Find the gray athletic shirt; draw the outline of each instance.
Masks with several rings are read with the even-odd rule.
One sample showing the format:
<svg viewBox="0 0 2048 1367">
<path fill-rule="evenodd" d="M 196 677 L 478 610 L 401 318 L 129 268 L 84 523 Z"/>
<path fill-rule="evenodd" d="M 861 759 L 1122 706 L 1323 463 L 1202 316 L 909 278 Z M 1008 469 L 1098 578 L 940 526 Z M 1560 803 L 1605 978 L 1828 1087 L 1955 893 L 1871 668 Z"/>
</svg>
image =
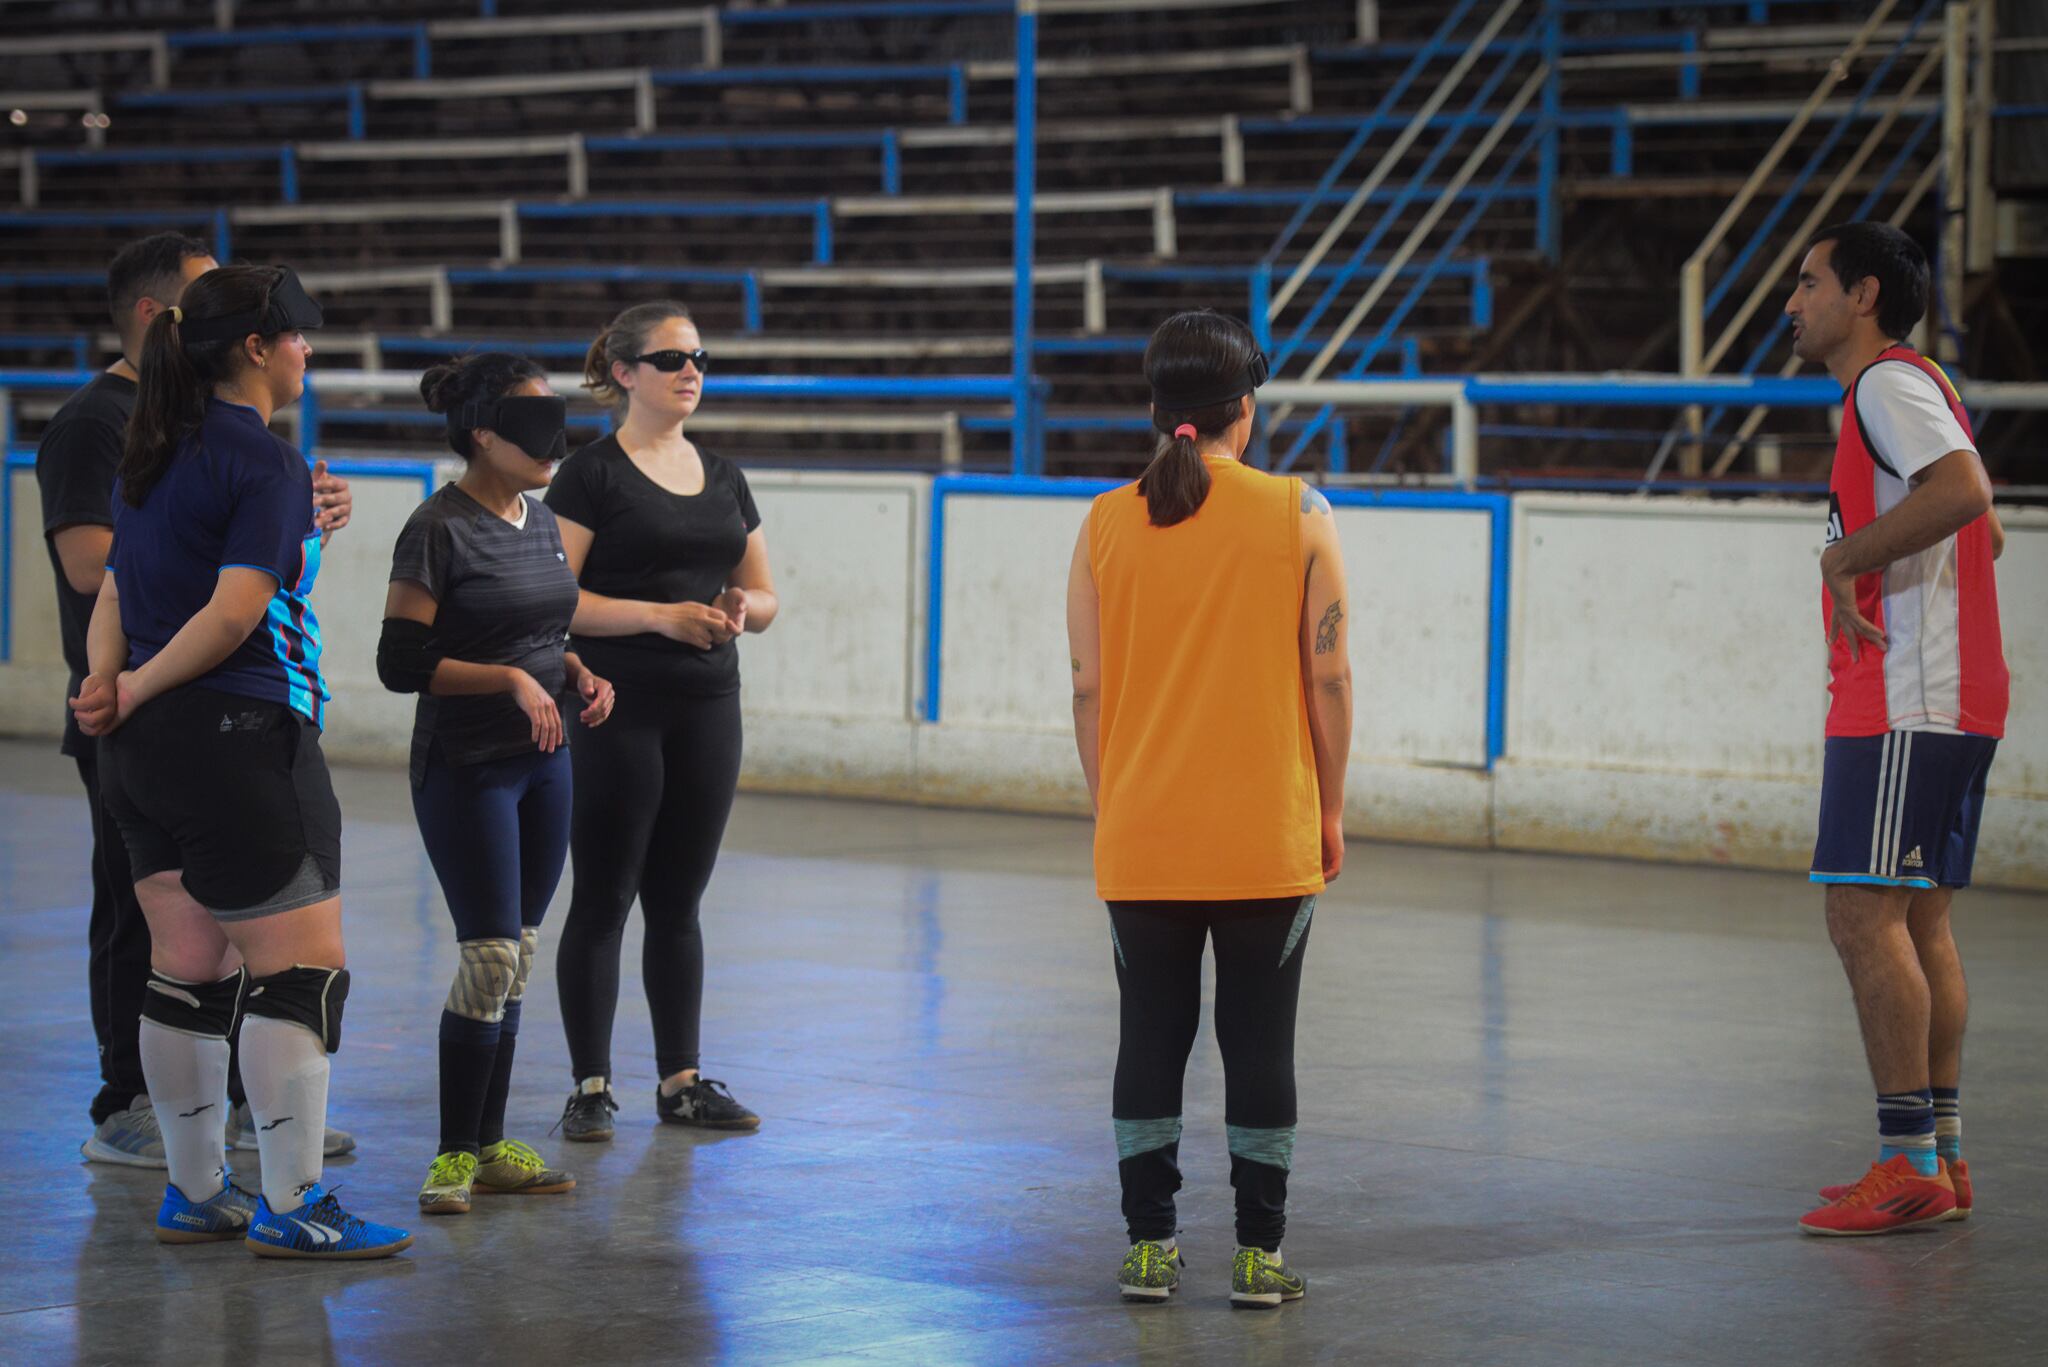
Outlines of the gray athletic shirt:
<svg viewBox="0 0 2048 1367">
<path fill-rule="evenodd" d="M 414 511 L 396 541 L 390 579 L 417 582 L 436 599 L 435 647 L 443 657 L 476 664 L 515 666 L 524 670 L 557 699 L 567 720 L 581 704 L 566 695 L 565 640 L 579 597 L 552 512 L 536 499 L 528 499 L 525 526 L 516 526 L 483 507 L 452 483 L 432 495 Z M 411 752 L 411 778 L 416 787 L 424 781 L 428 753 L 436 741 L 446 763 L 469 764 L 534 751 L 530 720 L 509 694 L 433 696 L 422 693 L 418 700 Z"/>
</svg>

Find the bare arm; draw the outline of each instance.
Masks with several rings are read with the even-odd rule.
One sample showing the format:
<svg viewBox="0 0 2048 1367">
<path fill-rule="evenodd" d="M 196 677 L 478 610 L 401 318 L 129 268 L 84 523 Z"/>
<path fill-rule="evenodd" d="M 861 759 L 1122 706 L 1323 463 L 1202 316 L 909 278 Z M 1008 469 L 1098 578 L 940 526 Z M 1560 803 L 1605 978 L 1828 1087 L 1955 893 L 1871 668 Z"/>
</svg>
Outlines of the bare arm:
<svg viewBox="0 0 2048 1367">
<path fill-rule="evenodd" d="M 607 597 L 582 588 L 570 628 L 574 633 L 595 638 L 656 633 L 704 649 L 731 639 L 739 632 L 720 608 L 692 602 L 671 604 Z M 595 535 L 590 529 L 557 514 L 557 523 L 567 563 L 579 580 Z"/>
<path fill-rule="evenodd" d="M 1854 581 L 1862 575 L 1878 572 L 1896 561 L 1934 545 L 1992 510 L 1992 489 L 1977 453 L 1956 449 L 1930 464 L 1913 477 L 1911 492 L 1892 509 L 1824 551 L 1820 563 L 1822 578 L 1831 598 L 1828 641 L 1846 633 L 1853 657 L 1858 657 L 1864 640 L 1883 648 L 1886 636 L 1858 610 Z M 2002 526 L 1994 531 L 1994 543 L 2002 538 Z"/>
<path fill-rule="evenodd" d="M 774 587 L 763 530 L 758 527 L 748 534 L 745 555 L 728 577 L 728 587 L 714 605 L 742 630 L 757 633 L 766 630 L 779 612 L 779 599 Z"/>
<path fill-rule="evenodd" d="M 1072 557 L 1067 595 L 1067 614 L 1076 745 L 1093 808 L 1099 813 L 1100 756 L 1099 739 L 1101 660 L 1099 633 L 1099 599 L 1092 575 L 1089 526 L 1085 520 Z"/>
<path fill-rule="evenodd" d="M 2002 556 L 2006 539 L 2002 523 L 1995 509 L 1988 509 L 1986 515 L 1989 521 L 1992 554 L 1994 561 Z"/>
<path fill-rule="evenodd" d="M 97 594 L 104 578 L 112 541 L 112 528 L 99 524 L 77 524 L 58 528 L 51 536 L 65 580 L 73 591 L 84 594 Z"/>
<path fill-rule="evenodd" d="M 83 734 L 96 737 L 112 730 L 120 721 L 116 680 L 128 661 L 128 644 L 121 624 L 116 576 L 104 571 L 87 633 L 88 675 L 81 683 L 80 694 L 68 702 Z"/>
<path fill-rule="evenodd" d="M 1342 869 L 1345 784 L 1353 721 L 1352 675 L 1348 651 L 1348 606 L 1344 567 L 1333 514 L 1323 496 L 1304 484 L 1302 531 L 1306 569 L 1300 632 L 1300 649 L 1319 793 L 1325 879 L 1334 879 Z"/>
<path fill-rule="evenodd" d="M 1935 545 L 1992 509 L 1992 487 L 1976 452 L 1957 449 L 1929 465 L 1913 477 L 1911 492 L 1894 508 L 1828 549 L 1823 560 L 1832 559 L 1834 573 L 1852 577 L 1879 571 L 1898 560 Z"/>
</svg>

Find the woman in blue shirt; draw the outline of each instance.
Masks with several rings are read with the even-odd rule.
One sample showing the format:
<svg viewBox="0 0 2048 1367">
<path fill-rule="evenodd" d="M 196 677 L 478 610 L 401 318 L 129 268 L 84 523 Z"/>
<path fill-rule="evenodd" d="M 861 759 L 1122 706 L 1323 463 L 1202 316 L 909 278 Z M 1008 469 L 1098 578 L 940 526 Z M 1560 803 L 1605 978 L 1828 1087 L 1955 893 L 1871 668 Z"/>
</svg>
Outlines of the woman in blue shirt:
<svg viewBox="0 0 2048 1367">
<path fill-rule="evenodd" d="M 208 271 L 147 329 L 136 397 L 116 486 L 111 558 L 88 633 L 89 673 L 72 705 L 83 731 L 98 738 L 105 807 L 122 833 L 152 940 L 152 970 L 141 1025 L 142 1064 L 163 1132 L 169 1177 L 156 1234 L 166 1244 L 241 1238 L 258 1255 L 331 1259 L 387 1257 L 412 1243 L 408 1232 L 353 1217 L 320 1185 L 330 1054 L 338 1045 L 347 985 L 339 900 L 340 815 L 318 741 L 328 694 L 320 672 L 320 628 L 307 600 L 321 560 L 309 469 L 298 451 L 268 431 L 273 413 L 299 398 L 320 310 L 288 268 L 237 266 Z M 241 1064 L 262 1156 L 262 1194 L 253 1198 L 230 1181 L 223 1155 L 228 1040 L 240 1023 Z"/>
</svg>

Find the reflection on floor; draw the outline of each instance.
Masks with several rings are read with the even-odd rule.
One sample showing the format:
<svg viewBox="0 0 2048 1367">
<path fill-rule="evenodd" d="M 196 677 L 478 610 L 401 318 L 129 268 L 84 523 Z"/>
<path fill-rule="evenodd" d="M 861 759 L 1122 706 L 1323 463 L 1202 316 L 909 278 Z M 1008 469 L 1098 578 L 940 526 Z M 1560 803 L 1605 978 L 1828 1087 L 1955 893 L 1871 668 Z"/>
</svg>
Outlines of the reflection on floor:
<svg viewBox="0 0 2048 1367">
<path fill-rule="evenodd" d="M 1810 888 L 1792 876 L 1365 846 L 1320 908 L 1311 936 L 1299 1044 L 1302 1101 L 1288 1257 L 1313 1279 L 1308 1300 L 1273 1314 L 1229 1313 L 1230 1226 L 1219 1063 L 1206 1042 L 1189 1069 L 1184 1296 L 1169 1307 L 1123 1307 L 1111 1286 L 1122 1248 L 1108 1110 L 1116 1005 L 1105 919 L 1091 895 L 1087 827 L 1071 821 L 778 798 L 743 798 L 707 906 L 706 1069 L 767 1118 L 758 1136 L 706 1138 L 656 1126 L 647 1015 L 630 962 L 615 1051 L 623 1109 L 608 1147 L 547 1138 L 569 1084 L 547 941 L 527 1004 L 511 1127 L 582 1178 L 571 1196 L 480 1201 L 472 1216 L 418 1222 L 411 1207 L 435 1142 L 435 1027 L 455 953 L 398 772 L 342 770 L 352 994 L 333 1110 L 362 1148 L 328 1170 L 352 1206 L 419 1231 L 413 1251 L 387 1264 L 308 1268 L 260 1262 L 232 1245 L 165 1250 L 148 1236 L 161 1176 L 78 1161 L 95 1074 L 86 1010 L 83 801 L 68 765 L 42 745 L 0 744 L 0 1176 L 11 1219 L 0 1253 L 0 1358 L 10 1362 L 777 1362 L 2038 1363 L 2048 1357 L 2039 1220 L 2048 1210 L 2039 983 L 2048 967 L 2048 898 L 1976 891 L 1958 905 L 1977 1002 L 1963 1106 L 1979 1201 L 1974 1220 L 1884 1240 L 1814 1241 L 1793 1230 L 1817 1185 L 1857 1177 L 1871 1154 L 1872 1108 L 1847 997 Z"/>
</svg>

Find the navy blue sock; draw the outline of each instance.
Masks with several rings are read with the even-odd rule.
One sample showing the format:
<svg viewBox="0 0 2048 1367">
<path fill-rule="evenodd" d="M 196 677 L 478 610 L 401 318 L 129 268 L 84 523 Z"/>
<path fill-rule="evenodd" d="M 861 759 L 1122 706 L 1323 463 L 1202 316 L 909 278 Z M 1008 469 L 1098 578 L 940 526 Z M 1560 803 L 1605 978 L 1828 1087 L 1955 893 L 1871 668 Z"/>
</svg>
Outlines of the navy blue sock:
<svg viewBox="0 0 2048 1367">
<path fill-rule="evenodd" d="M 479 1135 L 486 1097 L 493 1077 L 501 1030 L 499 1023 L 478 1020 L 443 1010 L 439 1034 L 441 1133 L 439 1152 L 479 1152 Z"/>
<path fill-rule="evenodd" d="M 497 1043 L 494 1065 L 486 1092 L 478 1130 L 478 1141 L 481 1147 L 487 1148 L 505 1137 L 505 1116 L 521 1012 L 521 1003 L 517 1001 L 507 1002 Z"/>
<path fill-rule="evenodd" d="M 1935 1115 L 1931 1089 L 1920 1089 L 1916 1091 L 1878 1095 L 1877 1104 L 1880 1150 L 1879 1161 L 1884 1162 L 1902 1154 L 1908 1157 L 1917 1172 L 1924 1176 L 1935 1176 L 1939 1170 L 1935 1136 Z"/>
<path fill-rule="evenodd" d="M 1953 1163 L 1961 1160 L 1961 1132 L 1959 1088 L 1934 1087 L 1930 1089 L 1935 1118 L 1936 1153 L 1945 1161 Z"/>
</svg>

